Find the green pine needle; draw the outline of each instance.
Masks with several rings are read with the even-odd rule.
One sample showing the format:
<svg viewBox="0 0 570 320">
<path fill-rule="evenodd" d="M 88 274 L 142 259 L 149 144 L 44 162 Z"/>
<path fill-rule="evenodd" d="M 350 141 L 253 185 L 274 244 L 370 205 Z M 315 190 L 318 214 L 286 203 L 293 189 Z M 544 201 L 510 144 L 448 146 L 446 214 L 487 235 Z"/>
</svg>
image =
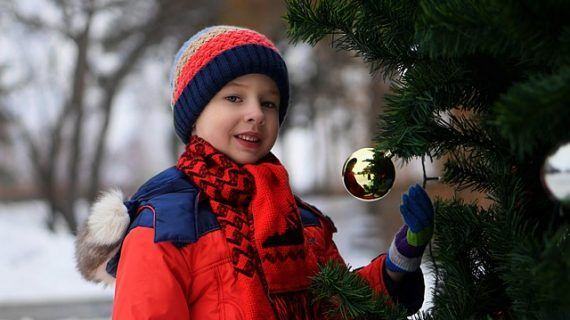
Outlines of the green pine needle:
<svg viewBox="0 0 570 320">
<path fill-rule="evenodd" d="M 311 290 L 314 296 L 315 302 L 321 303 L 329 308 L 326 312 L 329 316 L 338 317 L 341 319 L 406 319 L 406 310 L 393 303 L 388 303 L 389 299 L 387 296 L 379 296 L 375 294 L 370 286 L 358 275 L 347 267 L 333 261 L 320 266 L 320 271 L 313 279 Z"/>
<path fill-rule="evenodd" d="M 483 192 L 492 205 L 482 209 L 478 202 L 466 203 L 458 199 L 436 202 L 433 270 L 437 277 L 437 286 L 433 289 L 433 308 L 415 316 L 419 319 L 570 319 L 570 247 L 568 237 L 569 214 L 567 201 L 556 202 L 549 197 L 541 182 L 541 169 L 546 156 L 557 146 L 570 140 L 570 1 L 441 0 L 401 1 L 377 0 L 287 0 L 289 32 L 292 41 L 305 41 L 313 45 L 331 35 L 334 49 L 352 51 L 370 65 L 370 70 L 391 78 L 392 90 L 379 117 L 378 130 L 375 134 L 376 151 L 388 151 L 406 162 L 423 155 L 445 158 L 441 181 L 456 189 Z M 341 304 L 335 310 L 343 316 L 357 318 L 365 314 L 376 314 L 368 292 L 363 291 L 349 271 L 325 266 L 318 278 L 316 289 L 322 299 L 333 297 Z M 370 167 L 381 166 L 379 158 L 375 158 Z"/>
</svg>

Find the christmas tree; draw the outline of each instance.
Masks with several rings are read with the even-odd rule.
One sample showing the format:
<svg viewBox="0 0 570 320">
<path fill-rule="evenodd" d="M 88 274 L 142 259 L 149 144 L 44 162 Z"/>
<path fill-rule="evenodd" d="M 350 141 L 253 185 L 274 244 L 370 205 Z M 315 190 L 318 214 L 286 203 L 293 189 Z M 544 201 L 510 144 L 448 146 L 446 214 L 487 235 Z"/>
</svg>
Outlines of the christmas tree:
<svg viewBox="0 0 570 320">
<path fill-rule="evenodd" d="M 559 146 L 570 141 L 570 1 L 427 0 L 423 1 L 347 0 L 288 0 L 287 17 L 289 35 L 293 42 L 304 41 L 313 45 L 330 35 L 334 48 L 351 51 L 369 63 L 372 73 L 379 73 L 392 80 L 392 92 L 386 99 L 386 106 L 378 118 L 378 129 L 374 143 L 378 151 L 388 150 L 403 160 L 426 156 L 444 160 L 441 182 L 460 190 L 470 190 L 483 193 L 492 203 L 489 207 L 455 198 L 451 200 L 437 200 L 432 271 L 436 277 L 432 309 L 415 317 L 425 319 L 567 319 L 570 315 L 570 250 L 568 204 L 552 198 L 541 182 L 541 169 L 548 155 Z M 343 315 L 369 318 L 387 316 L 362 307 L 363 302 L 342 296 Z M 338 274 L 328 269 L 320 278 Z M 328 291 L 321 286 L 319 290 L 323 294 Z"/>
</svg>

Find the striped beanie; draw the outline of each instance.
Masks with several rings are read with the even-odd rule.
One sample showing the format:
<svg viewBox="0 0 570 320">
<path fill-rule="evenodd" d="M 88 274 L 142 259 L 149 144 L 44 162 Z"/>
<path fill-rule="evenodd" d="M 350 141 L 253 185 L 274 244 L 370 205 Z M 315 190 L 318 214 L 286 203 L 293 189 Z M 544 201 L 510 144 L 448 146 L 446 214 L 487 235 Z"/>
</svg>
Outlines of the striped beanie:
<svg viewBox="0 0 570 320">
<path fill-rule="evenodd" d="M 175 130 L 180 139 L 186 144 L 189 140 L 193 125 L 203 109 L 220 89 L 233 79 L 248 74 L 257 73 L 266 75 L 275 81 L 280 93 L 279 123 L 281 124 L 285 117 L 289 101 L 289 85 L 286 64 L 273 43 L 265 36 L 255 31 L 243 28 L 231 26 L 214 26 L 203 29 L 186 41 L 177 53 L 171 72 L 170 79 L 172 94 L 171 106 L 173 110 Z"/>
</svg>

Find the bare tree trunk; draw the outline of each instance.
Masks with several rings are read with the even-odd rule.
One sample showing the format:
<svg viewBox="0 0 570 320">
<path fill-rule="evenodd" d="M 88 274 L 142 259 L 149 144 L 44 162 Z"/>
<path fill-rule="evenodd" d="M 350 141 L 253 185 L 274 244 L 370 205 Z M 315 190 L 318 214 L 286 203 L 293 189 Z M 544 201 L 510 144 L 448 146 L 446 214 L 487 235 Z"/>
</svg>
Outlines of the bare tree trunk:
<svg viewBox="0 0 570 320">
<path fill-rule="evenodd" d="M 91 167 L 91 179 L 88 183 L 87 199 L 91 204 L 96 198 L 100 183 L 102 162 L 104 157 L 104 152 L 106 149 L 106 139 L 108 132 L 111 117 L 113 102 L 116 93 L 117 83 L 123 79 L 119 79 L 118 74 L 117 74 L 108 81 L 105 81 L 104 90 L 104 97 L 99 108 L 99 109 L 103 111 L 103 123 L 97 136 L 96 147 Z"/>
<path fill-rule="evenodd" d="M 198 6 L 198 4 L 188 5 L 181 5 L 180 1 L 172 0 L 160 2 L 160 6 L 151 21 L 144 26 L 140 31 L 142 35 L 141 39 L 137 45 L 133 48 L 125 58 L 119 69 L 110 76 L 102 77 L 104 92 L 104 97 L 98 109 L 103 111 L 103 123 L 97 136 L 97 145 L 93 161 L 91 167 L 91 180 L 89 183 L 87 198 L 90 203 L 94 201 L 100 188 L 101 174 L 102 165 L 105 154 L 106 146 L 106 140 L 108 133 L 113 106 L 113 102 L 117 89 L 136 64 L 143 56 L 144 52 L 151 46 L 161 41 L 165 36 L 171 27 L 168 22 L 176 20 L 176 16 L 183 16 L 185 12 L 189 11 Z M 208 12 L 215 12 L 216 4 L 204 5 L 212 10 Z M 176 27 L 182 29 L 182 24 Z M 211 19 L 206 16 L 201 18 Z M 186 25 L 186 29 L 190 28 Z"/>
<path fill-rule="evenodd" d="M 104 93 L 104 97 L 98 109 L 103 111 L 103 123 L 97 136 L 96 148 L 91 167 L 91 180 L 88 188 L 87 199 L 91 204 L 95 199 L 100 187 L 101 173 L 102 163 L 105 155 L 106 143 L 113 106 L 113 102 L 118 88 L 127 75 L 131 72 L 133 68 L 143 55 L 146 49 L 154 43 L 160 40 L 163 30 L 162 31 L 160 21 L 155 21 L 163 15 L 159 10 L 153 22 L 149 23 L 144 31 L 143 37 L 139 44 L 133 48 L 123 61 L 120 67 L 110 76 L 102 78 Z"/>
<path fill-rule="evenodd" d="M 85 80 L 88 72 L 87 59 L 89 32 L 92 12 L 88 12 L 88 18 L 84 30 L 79 35 L 75 35 L 67 29 L 65 35 L 73 39 L 77 46 L 76 57 L 71 95 L 66 101 L 51 130 L 49 146 L 46 150 L 47 159 L 43 159 L 39 148 L 25 128 L 23 124 L 19 125 L 31 155 L 31 159 L 38 177 L 41 192 L 49 206 L 49 211 L 46 226 L 53 231 L 58 213 L 62 215 L 69 229 L 75 234 L 77 227 L 73 205 L 75 201 L 78 182 L 77 168 L 81 151 L 81 141 L 83 114 L 83 94 L 85 90 Z M 70 160 L 70 180 L 67 186 L 67 192 L 66 196 L 58 194 L 61 190 L 58 179 L 58 162 L 60 158 L 63 141 L 62 130 L 70 119 L 75 120 L 73 130 L 74 134 Z M 58 3 L 62 11 L 68 10 L 66 3 Z M 41 23 L 37 21 L 31 22 L 22 17 L 23 24 L 34 23 Z"/>
<path fill-rule="evenodd" d="M 87 69 L 88 50 L 90 39 L 89 34 L 93 13 L 89 7 L 88 10 L 86 24 L 82 32 L 77 39 L 78 52 L 71 103 L 74 113 L 71 148 L 69 163 L 69 180 L 67 186 L 63 216 L 70 230 L 75 234 L 77 230 L 77 224 L 75 216 L 75 203 L 78 197 L 80 187 L 79 180 L 81 175 L 79 171 L 82 151 L 82 140 L 84 120 L 84 103 L 85 83 L 88 70 Z"/>
<path fill-rule="evenodd" d="M 92 19 L 95 15 L 112 7 L 128 11 L 135 1 L 118 1 L 113 4 L 97 3 L 93 0 L 89 0 L 81 4 L 65 1 L 52 1 L 63 16 L 63 20 L 56 23 L 43 19 L 41 14 L 20 14 L 16 6 L 10 7 L 14 18 L 33 31 L 48 31 L 71 39 L 76 47 L 73 75 L 70 80 L 70 91 L 53 125 L 48 130 L 46 148 L 33 138 L 22 122 L 18 124 L 28 148 L 30 156 L 38 181 L 39 190 L 49 207 L 49 215 L 45 225 L 53 231 L 56 218 L 62 217 L 70 230 L 75 233 L 77 228 L 75 212 L 75 204 L 86 186 L 88 201 L 93 201 L 99 188 L 102 164 L 105 154 L 107 137 L 111 120 L 114 99 L 123 81 L 150 48 L 168 38 L 176 37 L 185 38 L 195 31 L 192 26 L 210 23 L 218 16 L 221 3 L 205 1 L 188 2 L 177 0 L 160 0 L 156 2 L 156 11 L 149 21 L 134 25 L 122 22 L 122 18 L 117 15 L 117 31 L 103 40 L 103 44 L 109 44 L 110 50 L 122 50 L 130 47 L 122 64 L 113 72 L 106 76 L 97 76 L 89 66 L 88 55 L 91 41 L 102 41 L 90 35 Z M 99 80 L 103 96 L 98 106 L 103 114 L 103 122 L 97 135 L 93 159 L 88 174 L 80 173 L 84 148 L 85 94 L 90 76 Z M 77 7 L 84 16 L 78 18 L 85 23 L 80 31 L 75 27 Z M 65 159 L 61 155 L 68 142 L 70 147 Z M 61 167 L 65 167 L 65 176 L 60 173 Z M 72 136 L 66 137 L 69 128 Z M 60 164 L 64 159 L 66 167 Z M 129 45 L 121 46 L 126 41 Z"/>
</svg>

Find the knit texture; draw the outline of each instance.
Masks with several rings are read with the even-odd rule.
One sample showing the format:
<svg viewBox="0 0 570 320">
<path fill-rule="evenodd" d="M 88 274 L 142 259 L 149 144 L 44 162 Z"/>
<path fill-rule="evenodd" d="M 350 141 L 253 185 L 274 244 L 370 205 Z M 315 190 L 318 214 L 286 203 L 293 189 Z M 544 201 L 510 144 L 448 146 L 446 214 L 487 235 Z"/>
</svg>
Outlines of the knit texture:
<svg viewBox="0 0 570 320">
<path fill-rule="evenodd" d="M 389 250 L 386 265 L 389 270 L 397 272 L 413 272 L 419 268 L 424 250 L 431 239 L 433 233 L 434 211 L 430 198 L 422 187 L 416 184 L 410 187 L 407 194 L 402 195 L 402 203 L 400 207 L 400 211 L 405 222 L 405 224 L 394 237 Z"/>
<path fill-rule="evenodd" d="M 386 259 L 386 265 L 389 270 L 397 272 L 414 272 L 419 268 L 426 245 L 414 246 L 408 243 L 406 236 L 409 230 L 407 225 L 404 225 L 395 236 L 388 251 L 388 259 Z"/>
<path fill-rule="evenodd" d="M 257 164 L 239 165 L 198 136 L 192 136 L 186 150 L 179 159 L 177 167 L 189 177 L 209 199 L 211 208 L 224 232 L 231 251 L 232 263 L 237 273 L 251 279 L 256 275 L 266 279 L 268 293 L 277 293 L 306 290 L 310 283 L 310 277 L 317 268 L 314 259 L 307 257 L 300 212 L 290 189 L 286 170 L 273 155 L 269 154 Z"/>
<path fill-rule="evenodd" d="M 275 45 L 265 36 L 253 30 L 230 26 L 214 26 L 202 30 L 185 42 L 176 55 L 170 78 L 172 95 L 170 104 L 173 109 L 175 130 L 180 139 L 186 144 L 190 138 L 192 126 L 201 112 L 211 99 L 225 84 L 238 77 L 248 74 L 256 73 L 266 75 L 275 81 L 280 93 L 279 118 L 280 124 L 284 120 L 289 102 L 289 85 L 286 65 Z"/>
</svg>

